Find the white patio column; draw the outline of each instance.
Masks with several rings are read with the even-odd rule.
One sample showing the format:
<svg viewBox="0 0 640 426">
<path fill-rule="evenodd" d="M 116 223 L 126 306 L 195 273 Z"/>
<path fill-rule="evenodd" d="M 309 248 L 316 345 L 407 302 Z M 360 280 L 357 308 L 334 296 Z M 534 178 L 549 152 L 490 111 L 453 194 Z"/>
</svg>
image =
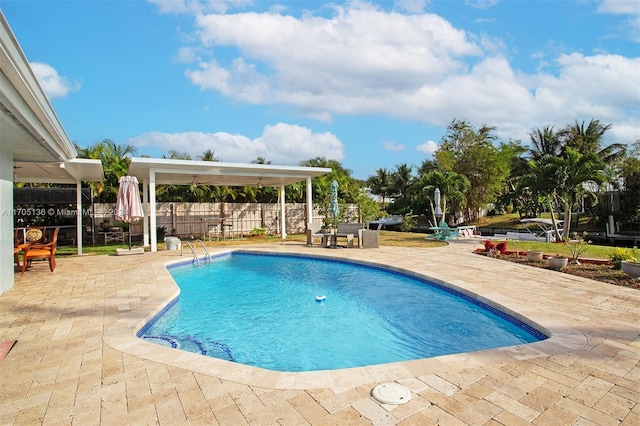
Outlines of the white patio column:
<svg viewBox="0 0 640 426">
<path fill-rule="evenodd" d="M 149 218 L 150 214 L 149 205 L 149 192 L 148 188 L 149 184 L 149 179 L 143 179 L 143 209 L 144 213 L 143 220 L 143 246 L 147 248 L 150 244 L 149 231 Z"/>
<path fill-rule="evenodd" d="M 280 214 L 281 218 L 281 230 L 282 240 L 286 239 L 287 234 L 286 233 L 286 227 L 285 206 L 285 186 L 281 184 L 280 188 L 281 210 Z"/>
<path fill-rule="evenodd" d="M 306 192 L 307 214 L 307 230 L 313 222 L 313 206 L 312 195 L 313 197 L 312 190 L 312 180 L 309 175 L 306 179 Z"/>
<path fill-rule="evenodd" d="M 76 228 L 77 254 L 82 256 L 83 240 L 82 242 L 83 217 L 82 202 L 81 181 L 78 180 L 76 183 Z"/>
<path fill-rule="evenodd" d="M 0 295 L 14 286 L 13 240 L 14 235 L 13 194 L 13 152 L 0 145 Z"/>
<path fill-rule="evenodd" d="M 149 208 L 150 226 L 149 226 L 151 250 L 153 252 L 157 251 L 156 219 L 156 203 L 155 180 L 155 170 L 150 168 L 149 175 Z"/>
</svg>

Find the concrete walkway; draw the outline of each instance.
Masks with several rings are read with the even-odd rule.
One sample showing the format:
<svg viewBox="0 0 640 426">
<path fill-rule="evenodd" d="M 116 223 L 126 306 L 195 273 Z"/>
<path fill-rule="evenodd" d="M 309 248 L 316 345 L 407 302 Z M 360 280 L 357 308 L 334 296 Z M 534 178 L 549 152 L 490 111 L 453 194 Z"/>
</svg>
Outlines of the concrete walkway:
<svg viewBox="0 0 640 426">
<path fill-rule="evenodd" d="M 68 424 L 85 425 L 191 424 L 224 425 L 436 425 L 526 424 L 551 425 L 639 425 L 640 416 L 640 292 L 543 269 L 524 266 L 471 254 L 478 242 L 460 240 L 438 249 L 383 247 L 379 249 L 354 249 L 332 250 L 292 243 L 238 247 L 238 249 L 312 254 L 380 263 L 426 276 L 478 297 L 547 332 L 551 338 L 534 344 L 331 372 L 277 373 L 157 346 L 136 338 L 135 331 L 177 294 L 177 288 L 164 266 L 169 262 L 189 259 L 174 251 L 131 256 L 90 256 L 59 259 L 55 273 L 40 263 L 22 277 L 17 274 L 15 286 L 0 297 L 0 340 L 18 340 L 17 344 L 0 364 L 0 425 Z M 371 397 L 371 390 L 379 383 L 397 381 L 412 390 L 412 399 L 402 406 L 381 405 Z"/>
</svg>

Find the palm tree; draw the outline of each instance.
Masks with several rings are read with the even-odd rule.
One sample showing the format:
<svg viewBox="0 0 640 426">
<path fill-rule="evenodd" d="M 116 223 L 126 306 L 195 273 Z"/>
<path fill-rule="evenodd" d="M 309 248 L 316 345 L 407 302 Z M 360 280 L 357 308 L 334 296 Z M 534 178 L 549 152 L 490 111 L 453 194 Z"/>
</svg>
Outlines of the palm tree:
<svg viewBox="0 0 640 426">
<path fill-rule="evenodd" d="M 588 182 L 602 183 L 605 179 L 602 162 L 594 152 L 588 152 L 583 154 L 571 147 L 567 147 L 563 156 L 557 156 L 547 155 L 536 161 L 530 161 L 530 172 L 523 179 L 524 184 L 544 195 L 549 208 L 556 233 L 563 239 L 569 238 L 571 226 L 571 214 L 581 195 L 593 196 L 591 187 L 584 184 Z M 557 227 L 554 211 L 562 210 L 564 214 L 564 229 L 561 236 Z"/>
<path fill-rule="evenodd" d="M 78 153 L 80 158 L 101 159 L 105 180 L 100 183 L 89 183 L 94 190 L 97 195 L 97 201 L 102 202 L 115 202 L 117 196 L 119 183 L 119 178 L 127 174 L 131 156 L 136 153 L 136 147 L 129 145 L 120 145 L 109 139 L 104 139 L 103 141 L 85 148 L 78 148 Z"/>
<path fill-rule="evenodd" d="M 252 164 L 265 164 L 269 165 L 272 164 L 271 161 L 267 161 L 264 157 L 257 157 L 257 159 L 252 161 Z"/>
<path fill-rule="evenodd" d="M 412 180 L 412 167 L 406 164 L 396 165 L 396 170 L 392 173 L 390 177 L 391 183 L 391 191 L 396 198 L 403 198 L 407 196 Z"/>
<path fill-rule="evenodd" d="M 464 207 L 466 200 L 464 193 L 469 188 L 469 181 L 465 176 L 451 171 L 435 170 L 421 176 L 417 182 L 420 187 L 422 195 L 428 200 L 432 214 L 433 223 L 437 224 L 437 219 L 435 215 L 434 194 L 436 188 L 440 189 L 441 199 L 441 206 L 443 214 L 442 220 L 446 220 L 447 207 L 449 203 L 455 205 L 457 209 Z"/>
<path fill-rule="evenodd" d="M 162 158 L 167 159 L 188 160 L 192 160 L 191 156 L 186 152 L 182 152 L 175 150 L 168 150 L 168 155 L 164 155 L 164 153 Z"/>
<path fill-rule="evenodd" d="M 532 146 L 530 152 L 531 156 L 535 161 L 546 155 L 556 156 L 561 154 L 564 148 L 561 140 L 558 134 L 553 130 L 553 126 L 547 126 L 542 129 L 536 129 L 529 134 Z"/>
<path fill-rule="evenodd" d="M 214 150 L 208 149 L 203 152 L 199 157 L 198 155 L 198 159 L 202 161 L 209 161 L 216 162 L 220 160 L 215 156 Z"/>
<path fill-rule="evenodd" d="M 385 202 L 387 197 L 391 191 L 391 182 L 390 173 L 388 169 L 384 168 L 379 168 L 374 176 L 372 176 L 367 180 L 367 184 L 374 195 L 380 195 L 382 202 L 382 208 L 385 209 Z"/>
</svg>

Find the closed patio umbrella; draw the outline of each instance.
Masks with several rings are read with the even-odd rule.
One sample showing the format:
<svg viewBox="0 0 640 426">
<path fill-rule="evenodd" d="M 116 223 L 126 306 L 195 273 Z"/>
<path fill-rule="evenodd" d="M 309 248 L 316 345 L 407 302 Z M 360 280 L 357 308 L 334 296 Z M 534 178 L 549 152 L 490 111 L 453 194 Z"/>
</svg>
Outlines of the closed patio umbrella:
<svg viewBox="0 0 640 426">
<path fill-rule="evenodd" d="M 338 196 L 338 185 L 337 181 L 333 180 L 331 184 L 331 199 L 329 208 L 329 212 L 331 216 L 334 220 L 338 217 L 339 213 Z"/>
<path fill-rule="evenodd" d="M 122 176 L 119 181 L 119 188 L 115 211 L 115 219 L 121 221 L 131 224 L 143 218 L 144 214 L 142 207 L 138 185 L 138 179 L 134 176 Z M 131 233 L 129 229 L 129 250 L 131 250 Z"/>
<path fill-rule="evenodd" d="M 436 188 L 434 192 L 434 203 L 435 205 L 434 210 L 435 208 L 434 214 L 436 217 L 436 221 L 439 222 L 439 218 L 443 216 L 442 210 L 441 207 L 441 196 L 439 188 Z M 436 226 L 438 226 L 438 223 L 436 223 Z"/>
<path fill-rule="evenodd" d="M 337 248 L 336 242 L 337 238 L 335 234 L 338 231 L 335 229 L 337 226 L 337 218 L 339 214 L 338 195 L 338 184 L 336 180 L 331 181 L 331 198 L 329 208 L 329 214 L 333 219 L 331 222 L 333 228 L 332 233 L 332 243 L 329 247 Z"/>
</svg>

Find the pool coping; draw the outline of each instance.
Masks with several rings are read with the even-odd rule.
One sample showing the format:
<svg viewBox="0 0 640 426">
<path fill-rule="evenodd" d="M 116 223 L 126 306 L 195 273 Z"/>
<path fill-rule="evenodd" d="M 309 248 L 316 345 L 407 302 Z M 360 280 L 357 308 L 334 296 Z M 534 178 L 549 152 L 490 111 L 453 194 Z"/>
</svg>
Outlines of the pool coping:
<svg viewBox="0 0 640 426">
<path fill-rule="evenodd" d="M 112 326 L 105 330 L 103 341 L 114 349 L 134 356 L 242 384 L 273 389 L 312 389 L 321 388 L 346 389 L 374 382 L 393 381 L 446 371 L 450 373 L 468 368 L 542 357 L 575 351 L 587 345 L 587 337 L 575 328 L 534 307 L 524 305 L 507 295 L 495 293 L 485 294 L 481 287 L 464 280 L 456 279 L 445 271 L 427 274 L 424 266 L 411 261 L 404 265 L 391 264 L 391 259 L 385 264 L 384 259 L 368 260 L 370 251 L 353 249 L 344 251 L 308 250 L 293 246 L 280 245 L 276 246 L 253 246 L 249 248 L 232 248 L 215 250 L 212 254 L 219 255 L 234 252 L 263 252 L 283 254 L 314 256 L 378 266 L 418 276 L 459 291 L 488 305 L 505 312 L 519 320 L 545 333 L 550 338 L 538 342 L 460 354 L 454 354 L 414 360 L 336 370 L 329 370 L 305 372 L 279 372 L 245 365 L 161 346 L 138 338 L 136 332 L 179 295 L 179 289 L 167 267 L 185 262 L 184 258 L 170 261 L 162 260 L 153 262 L 150 269 L 158 284 L 158 292 L 124 315 Z"/>
</svg>

